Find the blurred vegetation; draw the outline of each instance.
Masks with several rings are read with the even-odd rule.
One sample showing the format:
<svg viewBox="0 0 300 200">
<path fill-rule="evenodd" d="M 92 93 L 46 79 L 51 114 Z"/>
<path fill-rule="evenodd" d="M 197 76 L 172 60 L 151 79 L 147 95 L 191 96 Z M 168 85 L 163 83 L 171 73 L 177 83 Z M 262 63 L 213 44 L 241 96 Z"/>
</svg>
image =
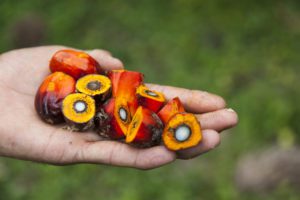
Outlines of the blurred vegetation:
<svg viewBox="0 0 300 200">
<path fill-rule="evenodd" d="M 0 158 L 0 199 L 28 199 L 33 200 L 46 199 L 116 199 L 120 200 L 151 199 L 198 199 L 250 199 L 299 199 L 299 193 L 283 184 L 275 191 L 263 196 L 256 194 L 246 194 L 237 190 L 234 181 L 234 172 L 237 160 L 246 153 L 275 143 L 292 145 L 299 143 L 300 125 L 300 78 L 300 2 L 296 0 L 226 0 L 210 1 L 188 0 L 161 1 L 157 0 L 105 1 L 64 0 L 60 1 L 38 0 L 17 1 L 13 0 L 0 0 L 0 53 L 20 46 L 16 41 L 16 27 L 21 20 L 29 16 L 41 23 L 44 31 L 38 44 L 60 44 L 85 49 L 101 48 L 109 50 L 117 57 L 123 60 L 127 68 L 144 72 L 148 81 L 152 82 L 208 91 L 224 96 L 229 105 L 239 113 L 240 121 L 239 125 L 231 131 L 223 134 L 222 145 L 214 151 L 190 161 L 178 161 L 165 167 L 149 171 L 143 171 L 105 166 L 81 165 L 58 167 Z"/>
</svg>

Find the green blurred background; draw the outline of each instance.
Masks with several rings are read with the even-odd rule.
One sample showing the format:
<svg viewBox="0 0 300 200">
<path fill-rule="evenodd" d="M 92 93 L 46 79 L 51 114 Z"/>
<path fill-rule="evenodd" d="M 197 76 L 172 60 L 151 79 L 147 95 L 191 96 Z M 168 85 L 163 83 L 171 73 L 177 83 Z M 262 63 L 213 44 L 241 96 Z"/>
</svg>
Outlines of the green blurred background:
<svg viewBox="0 0 300 200">
<path fill-rule="evenodd" d="M 64 0 L 59 1 L 41 0 L 0 0 L 0 52 L 4 52 L 15 48 L 48 44 L 60 44 L 85 49 L 103 48 L 108 50 L 123 61 L 128 69 L 141 71 L 146 74 L 146 81 L 208 91 L 224 96 L 229 105 L 239 113 L 240 122 L 237 127 L 222 134 L 222 143 L 219 148 L 194 160 L 180 161 L 158 169 L 147 171 L 106 166 L 82 165 L 59 167 L 14 160 L 5 158 L 0 158 L 0 199 L 108 199 L 128 200 L 143 199 L 191 199 L 299 199 L 300 194 L 287 184 L 279 184 L 276 189 L 264 194 L 239 191 L 235 181 L 235 171 L 238 160 L 248 153 L 274 145 L 289 147 L 299 144 L 300 122 L 300 95 L 299 91 L 300 81 L 300 0 L 220 0 L 216 1 L 184 0 L 163 1 L 159 0 L 104 1 Z"/>
</svg>

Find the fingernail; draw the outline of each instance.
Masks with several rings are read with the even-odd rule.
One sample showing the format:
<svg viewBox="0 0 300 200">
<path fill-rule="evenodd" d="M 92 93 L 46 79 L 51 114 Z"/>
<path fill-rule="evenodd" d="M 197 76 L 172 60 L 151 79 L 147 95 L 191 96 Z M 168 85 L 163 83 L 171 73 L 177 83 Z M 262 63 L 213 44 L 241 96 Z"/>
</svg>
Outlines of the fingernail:
<svg viewBox="0 0 300 200">
<path fill-rule="evenodd" d="M 231 112 L 235 113 L 235 111 L 231 108 L 227 108 L 229 109 L 225 109 L 229 112 Z"/>
</svg>

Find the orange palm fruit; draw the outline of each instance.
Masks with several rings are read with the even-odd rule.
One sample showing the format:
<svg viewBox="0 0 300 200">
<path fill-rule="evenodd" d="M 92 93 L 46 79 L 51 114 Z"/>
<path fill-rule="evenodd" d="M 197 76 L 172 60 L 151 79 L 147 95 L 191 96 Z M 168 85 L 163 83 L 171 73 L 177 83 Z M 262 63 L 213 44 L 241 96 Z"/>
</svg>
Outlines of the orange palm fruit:
<svg viewBox="0 0 300 200">
<path fill-rule="evenodd" d="M 138 106 L 138 103 L 136 95 L 136 88 L 143 84 L 144 76 L 142 73 L 132 71 L 122 70 L 113 70 L 108 72 L 108 77 L 110 78 L 112 85 L 112 95 L 115 99 L 115 115 L 117 122 L 124 133 L 126 134 L 128 126 L 131 120 L 131 118 L 134 114 Z M 126 121 L 123 120 L 126 115 Z"/>
<path fill-rule="evenodd" d="M 96 60 L 86 53 L 84 52 L 68 49 L 64 49 L 66 50 L 61 50 L 56 52 L 53 56 L 50 61 L 50 68 L 51 72 L 56 72 L 58 71 L 63 72 L 71 76 L 77 80 L 77 79 L 88 74 L 94 74 L 96 73 L 103 74 L 103 70 L 101 68 L 99 64 Z"/>
<path fill-rule="evenodd" d="M 125 70 L 110 70 L 112 71 L 108 71 L 107 74 L 108 78 L 111 80 L 112 86 L 112 96 L 115 97 L 117 93 L 119 80 L 122 74 Z"/>
<path fill-rule="evenodd" d="M 197 145 L 201 142 L 202 138 L 202 135 L 201 128 L 200 124 L 195 116 L 195 115 L 188 113 L 177 113 L 169 120 L 165 126 L 162 136 L 163 142 L 166 147 L 170 150 L 176 151 L 193 147 Z"/>
<path fill-rule="evenodd" d="M 95 101 L 91 96 L 85 94 L 79 93 L 72 93 L 74 94 L 70 94 L 64 98 L 62 106 L 62 110 L 65 120 L 68 124 L 68 128 L 73 131 L 84 131 L 94 126 L 94 122 L 95 112 L 96 108 Z"/>
<path fill-rule="evenodd" d="M 76 85 L 76 91 L 80 93 L 86 94 L 92 97 L 96 100 L 97 103 L 103 103 L 111 94 L 111 83 L 110 79 L 103 75 L 95 74 L 91 74 L 84 76 L 77 80 Z"/>
<path fill-rule="evenodd" d="M 142 73 L 138 72 L 123 70 L 112 70 L 107 73 L 107 75 L 110 79 L 112 83 L 112 95 L 113 97 L 120 96 L 127 98 L 134 98 L 137 87 L 143 84 L 144 76 Z"/>
<path fill-rule="evenodd" d="M 75 79 L 68 75 L 64 73 L 60 72 L 56 72 L 51 74 L 45 78 L 38 90 L 35 97 L 35 108 L 39 116 L 46 122 L 51 124 L 55 124 L 64 122 L 64 118 L 61 110 L 62 104 L 63 99 L 68 95 L 75 92 Z"/>
<path fill-rule="evenodd" d="M 151 110 L 156 113 L 164 104 L 165 102 L 165 98 L 163 94 L 159 92 L 154 91 L 149 89 L 145 86 L 144 85 L 140 85 L 137 89 L 136 93 L 138 102 L 138 104 Z"/>
<path fill-rule="evenodd" d="M 171 117 L 178 113 L 185 112 L 184 108 L 179 98 L 177 97 L 175 97 L 166 104 L 158 113 L 158 115 L 165 125 L 168 122 Z"/>
<path fill-rule="evenodd" d="M 106 102 L 98 108 L 95 118 L 95 123 L 98 134 L 104 137 L 112 139 L 121 139 L 125 137 L 124 131 L 122 129 L 117 120 L 116 114 L 118 110 L 116 109 L 115 108 L 115 103 L 116 99 L 115 98 L 111 98 Z M 125 119 L 126 115 L 126 111 L 121 109 L 121 111 L 119 108 L 119 111 L 124 118 L 122 119 Z"/>
<path fill-rule="evenodd" d="M 128 128 L 128 130 L 126 136 L 126 143 L 132 144 L 133 145 L 137 147 L 148 147 L 156 145 L 160 143 L 163 129 L 163 125 L 161 121 L 157 115 L 152 111 L 148 109 L 141 106 L 139 106 Z"/>
</svg>

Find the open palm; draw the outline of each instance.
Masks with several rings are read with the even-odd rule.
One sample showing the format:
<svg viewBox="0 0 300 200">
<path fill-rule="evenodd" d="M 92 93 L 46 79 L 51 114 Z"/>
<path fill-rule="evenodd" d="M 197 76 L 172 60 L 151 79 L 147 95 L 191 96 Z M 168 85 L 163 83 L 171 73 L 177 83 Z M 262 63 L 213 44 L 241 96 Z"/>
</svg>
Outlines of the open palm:
<svg viewBox="0 0 300 200">
<path fill-rule="evenodd" d="M 0 105 L 1 109 L 0 122 L 0 155 L 22 159 L 61 165 L 76 163 L 97 163 L 140 168 L 145 169 L 155 168 L 173 161 L 177 158 L 185 159 L 194 157 L 203 153 L 217 146 L 220 141 L 219 132 L 237 124 L 237 116 L 235 112 L 230 109 L 224 109 L 225 103 L 223 99 L 215 95 L 204 92 L 150 84 L 148 86 L 155 90 L 163 92 L 168 99 L 179 96 L 188 112 L 196 113 L 203 128 L 203 142 L 196 147 L 175 153 L 168 150 L 163 146 L 158 146 L 147 149 L 137 149 L 125 144 L 119 142 L 103 140 L 100 136 L 91 132 L 78 133 L 65 130 L 58 126 L 52 126 L 47 124 L 40 120 L 34 109 L 34 99 L 36 91 L 46 75 L 50 74 L 48 66 L 50 57 L 58 50 L 68 48 L 60 46 L 47 46 L 17 50 L 0 55 Z M 117 59 L 112 57 L 107 51 L 99 50 L 88 51 L 105 69 L 115 69 L 122 68 L 123 64 Z"/>
</svg>

